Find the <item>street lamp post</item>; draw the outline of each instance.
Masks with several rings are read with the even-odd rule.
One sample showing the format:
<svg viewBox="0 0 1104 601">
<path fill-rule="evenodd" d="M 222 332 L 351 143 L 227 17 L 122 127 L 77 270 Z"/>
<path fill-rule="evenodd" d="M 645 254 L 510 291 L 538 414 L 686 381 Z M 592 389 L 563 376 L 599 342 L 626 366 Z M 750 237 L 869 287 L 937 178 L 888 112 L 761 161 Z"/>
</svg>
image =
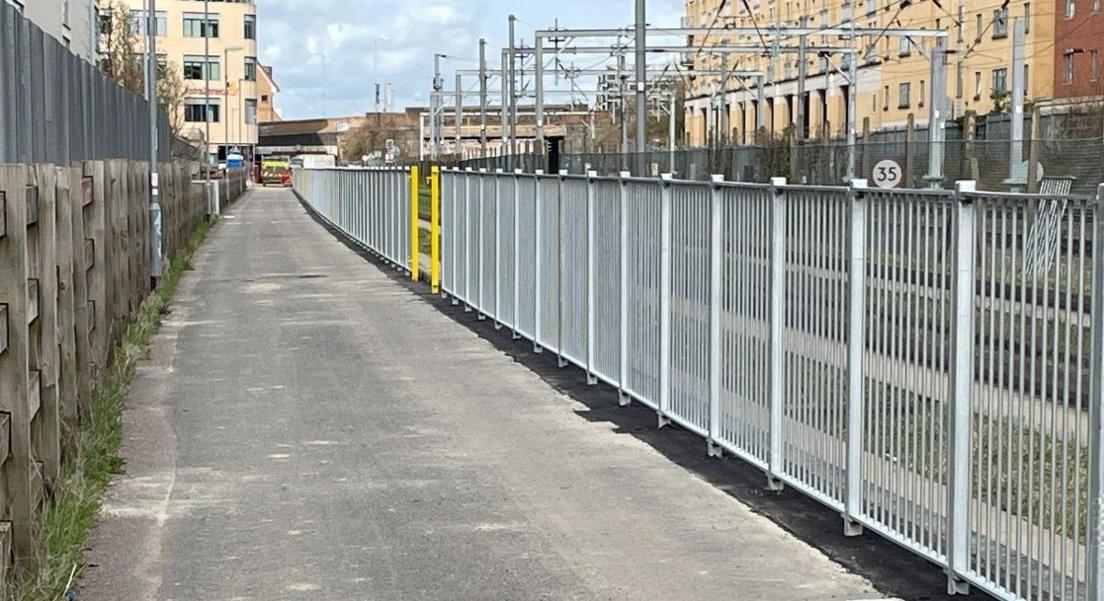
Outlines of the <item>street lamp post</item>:
<svg viewBox="0 0 1104 601">
<path fill-rule="evenodd" d="M 376 112 L 379 113 L 381 109 L 379 99 L 379 85 L 378 81 L 379 77 L 379 42 L 388 42 L 391 40 L 385 36 L 383 37 L 376 37 L 373 41 L 374 50 L 373 57 L 373 73 L 377 80 L 377 100 L 375 108 Z M 383 103 L 386 108 L 386 98 Z"/>
</svg>

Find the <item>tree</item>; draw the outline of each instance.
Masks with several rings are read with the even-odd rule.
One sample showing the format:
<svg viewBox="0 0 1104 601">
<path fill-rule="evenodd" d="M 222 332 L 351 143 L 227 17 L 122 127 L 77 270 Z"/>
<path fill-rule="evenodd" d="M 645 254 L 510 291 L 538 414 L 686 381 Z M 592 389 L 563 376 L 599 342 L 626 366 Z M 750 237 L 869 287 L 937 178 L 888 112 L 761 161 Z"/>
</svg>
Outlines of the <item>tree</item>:
<svg viewBox="0 0 1104 601">
<path fill-rule="evenodd" d="M 128 7 L 120 0 L 116 0 L 103 9 L 109 16 L 109 24 L 104 34 L 104 53 L 100 69 L 109 77 L 125 88 L 138 95 L 144 95 L 145 80 L 143 48 Z M 175 63 L 169 62 L 157 66 L 156 96 L 159 108 L 168 116 L 171 136 L 178 137 L 182 124 L 182 110 L 186 93 L 186 87 L 180 70 Z"/>
</svg>

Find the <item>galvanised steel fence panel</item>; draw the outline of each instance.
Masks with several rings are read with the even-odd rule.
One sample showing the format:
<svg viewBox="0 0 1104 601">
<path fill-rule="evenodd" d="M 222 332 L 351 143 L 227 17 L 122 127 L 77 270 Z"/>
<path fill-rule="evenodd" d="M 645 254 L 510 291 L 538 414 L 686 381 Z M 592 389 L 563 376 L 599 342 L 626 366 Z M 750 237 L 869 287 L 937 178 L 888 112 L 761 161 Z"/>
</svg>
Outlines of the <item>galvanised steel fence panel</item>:
<svg viewBox="0 0 1104 601">
<path fill-rule="evenodd" d="M 788 187 L 782 192 L 785 196 L 785 284 L 783 338 L 782 475 L 791 483 L 834 507 L 843 509 L 847 410 L 847 365 L 846 340 L 849 223 L 849 194 L 847 189 Z"/>
<path fill-rule="evenodd" d="M 439 173 L 440 215 L 441 224 L 440 233 L 441 288 L 444 293 L 457 297 L 455 278 L 456 274 L 455 264 L 456 252 L 456 228 L 458 219 L 455 205 L 456 175 L 451 171 L 442 169 Z"/>
<path fill-rule="evenodd" d="M 479 281 L 479 296 L 478 307 L 481 313 L 497 319 L 498 310 L 497 303 L 497 289 L 498 285 L 496 264 L 497 232 L 497 215 L 498 183 L 501 178 L 493 174 L 480 174 L 479 219 L 479 239 L 478 260 L 480 272 Z"/>
<path fill-rule="evenodd" d="M 615 179 L 592 179 L 592 233 L 593 251 L 591 257 L 593 272 L 589 282 L 593 285 L 593 321 L 588 331 L 594 335 L 589 341 L 593 347 L 593 362 L 588 361 L 591 372 L 612 385 L 620 385 L 621 280 L 620 241 L 623 204 L 621 196 L 622 184 Z"/>
<path fill-rule="evenodd" d="M 293 173 L 294 189 L 313 211 L 336 228 L 346 233 L 347 237 L 372 252 L 386 259 L 399 268 L 409 271 L 409 234 L 410 212 L 409 170 L 392 168 L 379 170 L 335 168 L 331 169 L 296 169 Z"/>
<path fill-rule="evenodd" d="M 467 294 L 467 302 L 474 309 L 479 309 L 482 294 L 481 285 L 482 273 L 480 259 L 482 248 L 482 217 L 481 213 L 484 179 L 479 173 L 466 172 L 466 198 L 465 202 L 467 231 L 465 241 L 466 271 L 466 281 L 465 290 Z"/>
<path fill-rule="evenodd" d="M 1104 270 L 1093 251 L 1104 235 L 1099 198 L 975 193 L 965 183 L 955 192 L 826 187 L 690 182 L 652 179 L 444 172 L 442 189 L 445 289 L 479 312 L 517 323 L 514 332 L 586 369 L 590 381 L 602 379 L 659 412 L 660 424 L 675 421 L 708 438 L 711 453 L 730 451 L 766 471 L 770 488 L 788 484 L 842 513 L 849 535 L 865 526 L 946 568 L 956 592 L 971 584 L 1004 599 L 1101 600 L 1101 410 L 1104 385 Z M 363 205 L 366 225 L 381 221 L 371 202 L 381 194 L 404 198 L 387 172 L 296 171 L 296 189 L 327 219 L 340 221 Z M 364 176 L 384 185 L 363 202 L 337 179 Z M 410 216 L 391 202 L 398 219 Z"/>
<path fill-rule="evenodd" d="M 531 340 L 536 340 L 537 336 L 536 326 L 537 304 L 536 300 L 537 282 L 537 274 L 536 269 L 538 253 L 537 217 L 538 213 L 537 196 L 538 183 L 535 176 L 527 175 L 516 175 L 518 206 L 518 251 L 517 288 L 515 292 L 518 304 L 517 333 Z"/>
<path fill-rule="evenodd" d="M 626 345 L 627 355 L 622 359 L 625 369 L 622 387 L 630 394 L 646 405 L 658 408 L 660 396 L 659 368 L 660 364 L 660 310 L 661 210 L 663 190 L 660 182 L 653 180 L 628 180 L 626 184 L 626 203 L 622 206 L 627 221 L 626 260 Z"/>
<path fill-rule="evenodd" d="M 770 378 L 770 262 L 771 190 L 766 186 L 723 186 L 721 190 L 721 227 L 720 354 L 720 396 L 716 440 L 724 448 L 764 469 L 769 461 L 770 443 Z"/>
<path fill-rule="evenodd" d="M 865 339 L 862 368 L 866 377 L 863 393 L 863 521 L 867 526 L 897 540 L 906 542 L 914 550 L 937 562 L 945 561 L 947 516 L 947 431 L 948 341 L 950 322 L 951 245 L 954 193 L 922 191 L 889 192 L 870 190 L 863 195 L 866 206 L 865 251 Z"/>
<path fill-rule="evenodd" d="M 691 183 L 672 183 L 670 187 L 671 216 L 670 315 L 671 326 L 669 414 L 682 425 L 704 436 L 708 434 L 710 413 L 709 369 L 710 287 L 711 185 Z"/>
<path fill-rule="evenodd" d="M 495 282 L 496 319 L 503 325 L 516 329 L 515 282 L 515 250 L 517 242 L 515 238 L 517 211 L 516 178 L 500 175 L 496 178 L 498 193 L 494 201 L 496 205 L 496 235 L 494 264 L 490 276 Z"/>
<path fill-rule="evenodd" d="M 588 271 L 587 259 L 589 251 L 588 242 L 588 207 L 589 181 L 582 177 L 565 177 L 561 179 L 560 200 L 560 327 L 561 343 L 560 352 L 562 356 L 585 369 L 587 365 L 588 293 L 587 289 Z"/>
<path fill-rule="evenodd" d="M 1090 410 L 1100 411 L 1099 398 L 1089 398 L 1091 365 L 1090 339 L 1104 333 L 1092 330 L 1092 286 L 1093 270 L 1102 268 L 1095 252 L 1093 200 L 1065 197 L 1029 197 L 978 193 L 967 196 L 976 208 L 976 269 L 979 285 L 974 287 L 976 313 L 974 347 L 975 361 L 971 428 L 968 577 L 986 587 L 998 587 L 1018 598 L 1080 599 L 1086 594 L 1086 549 L 1089 503 Z M 1036 246 L 1026 244 L 1037 231 L 1049 226 L 1038 218 L 1053 208 L 1056 244 Z"/>
<path fill-rule="evenodd" d="M 560 322 L 560 255 L 561 226 L 560 213 L 560 184 L 558 176 L 537 176 L 537 221 L 535 229 L 538 240 L 538 250 L 536 263 L 537 285 L 535 289 L 537 308 L 536 344 L 557 353 L 561 350 L 559 346 Z"/>
</svg>

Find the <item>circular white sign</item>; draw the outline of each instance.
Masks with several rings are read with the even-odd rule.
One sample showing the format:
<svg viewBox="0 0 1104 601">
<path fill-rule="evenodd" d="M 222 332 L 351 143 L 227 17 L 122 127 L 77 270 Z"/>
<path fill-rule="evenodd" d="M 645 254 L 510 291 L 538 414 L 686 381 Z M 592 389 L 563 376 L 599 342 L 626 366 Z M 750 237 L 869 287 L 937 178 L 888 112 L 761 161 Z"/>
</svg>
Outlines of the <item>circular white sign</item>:
<svg viewBox="0 0 1104 601">
<path fill-rule="evenodd" d="M 876 186 L 886 189 L 896 188 L 901 182 L 903 178 L 903 171 L 897 162 L 893 160 L 888 159 L 878 162 L 875 166 L 872 175 L 873 182 Z"/>
</svg>

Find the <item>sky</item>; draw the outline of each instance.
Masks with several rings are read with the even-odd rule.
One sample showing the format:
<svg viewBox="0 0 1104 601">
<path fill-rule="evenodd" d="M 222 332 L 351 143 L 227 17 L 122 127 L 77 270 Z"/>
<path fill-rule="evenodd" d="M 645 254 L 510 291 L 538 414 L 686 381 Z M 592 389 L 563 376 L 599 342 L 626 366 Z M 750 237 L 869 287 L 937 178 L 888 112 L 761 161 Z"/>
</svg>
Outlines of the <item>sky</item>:
<svg viewBox="0 0 1104 601">
<path fill-rule="evenodd" d="M 633 0 L 411 0 L 257 0 L 261 62 L 274 68 L 275 79 L 281 90 L 275 100 L 284 120 L 360 114 L 374 109 L 374 84 L 392 83 L 396 108 L 426 104 L 432 81 L 434 53 L 442 53 L 454 57 L 444 61 L 446 89 L 453 88 L 452 69 L 477 69 L 478 38 L 486 37 L 488 62 L 496 64 L 502 47 L 508 43 L 508 14 L 513 13 L 518 17 L 518 35 L 531 43 L 533 30 L 549 28 L 558 20 L 561 27 L 623 27 L 633 23 Z M 683 14 L 684 0 L 648 0 L 648 23 L 653 25 L 676 26 Z"/>
</svg>

